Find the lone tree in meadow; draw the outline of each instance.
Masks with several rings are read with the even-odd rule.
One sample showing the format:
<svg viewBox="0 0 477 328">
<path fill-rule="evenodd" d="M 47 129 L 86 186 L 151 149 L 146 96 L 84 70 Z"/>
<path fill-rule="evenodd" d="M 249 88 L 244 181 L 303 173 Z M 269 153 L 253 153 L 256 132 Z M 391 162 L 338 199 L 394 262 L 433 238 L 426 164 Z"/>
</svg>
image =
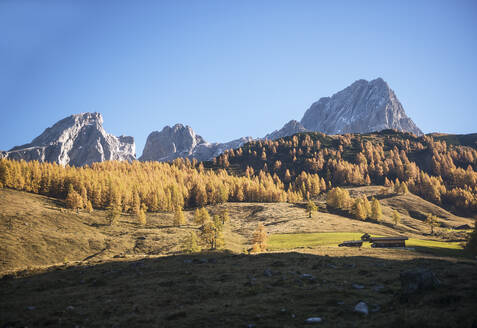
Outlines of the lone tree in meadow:
<svg viewBox="0 0 477 328">
<path fill-rule="evenodd" d="M 187 253 L 193 253 L 200 252 L 201 250 L 201 248 L 199 244 L 198 243 L 198 238 L 195 232 L 192 231 L 186 238 L 184 242 L 184 251 Z"/>
<path fill-rule="evenodd" d="M 206 208 L 202 207 L 203 208 L 197 209 L 195 210 L 194 215 L 194 221 L 196 224 L 203 225 L 206 221 L 211 220 L 210 214 L 209 213 Z"/>
<path fill-rule="evenodd" d="M 400 223 L 401 219 L 400 215 L 399 214 L 396 210 L 393 210 L 392 219 L 395 226 L 396 226 Z"/>
<path fill-rule="evenodd" d="M 181 207 L 177 207 L 174 213 L 174 225 L 179 227 L 180 226 L 185 224 L 185 217 Z"/>
<path fill-rule="evenodd" d="M 382 215 L 382 209 L 380 203 L 377 199 L 373 197 L 371 203 L 371 213 L 370 217 L 375 220 L 377 221 L 381 219 Z"/>
<path fill-rule="evenodd" d="M 312 217 L 312 213 L 317 211 L 317 207 L 315 203 L 311 200 L 309 200 L 306 205 L 306 209 L 305 209 L 308 216 L 310 218 Z"/>
<path fill-rule="evenodd" d="M 256 230 L 254 231 L 253 236 L 252 243 L 253 241 L 253 252 L 262 252 L 266 250 L 268 236 L 264 226 L 263 223 L 259 223 Z"/>
<path fill-rule="evenodd" d="M 225 209 L 221 212 L 220 216 L 223 225 L 229 221 L 230 221 L 229 213 L 227 209 Z"/>
<path fill-rule="evenodd" d="M 434 227 L 436 227 L 438 226 L 437 217 L 429 213 L 427 216 L 425 223 L 430 226 L 431 230 L 431 233 L 433 236 L 434 232 Z"/>
<path fill-rule="evenodd" d="M 219 215 L 214 215 L 213 219 L 212 221 L 209 214 L 205 220 L 203 224 L 200 228 L 201 233 L 201 237 L 204 243 L 210 246 L 210 249 L 216 249 L 220 248 L 224 245 L 223 226 L 222 221 Z"/>
</svg>

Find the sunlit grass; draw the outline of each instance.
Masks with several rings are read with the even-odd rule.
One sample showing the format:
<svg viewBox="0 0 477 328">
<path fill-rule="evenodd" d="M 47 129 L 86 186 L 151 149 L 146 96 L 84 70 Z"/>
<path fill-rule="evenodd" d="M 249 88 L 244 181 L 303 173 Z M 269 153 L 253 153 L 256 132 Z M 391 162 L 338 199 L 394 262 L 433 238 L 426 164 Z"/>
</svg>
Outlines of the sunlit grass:
<svg viewBox="0 0 477 328">
<path fill-rule="evenodd" d="M 307 233 L 285 234 L 274 234 L 270 236 L 268 243 L 268 250 L 281 250 L 298 248 L 303 247 L 330 246 L 337 246 L 344 241 L 353 240 L 359 240 L 363 233 L 343 232 L 328 232 L 324 233 Z M 463 248 L 462 242 L 448 242 L 428 240 L 424 240 L 412 238 L 406 241 L 406 247 L 413 248 L 417 251 L 428 252 L 438 255 L 450 255 L 454 256 L 460 254 Z M 362 247 L 369 248 L 371 244 L 366 242 L 364 242 Z"/>
</svg>

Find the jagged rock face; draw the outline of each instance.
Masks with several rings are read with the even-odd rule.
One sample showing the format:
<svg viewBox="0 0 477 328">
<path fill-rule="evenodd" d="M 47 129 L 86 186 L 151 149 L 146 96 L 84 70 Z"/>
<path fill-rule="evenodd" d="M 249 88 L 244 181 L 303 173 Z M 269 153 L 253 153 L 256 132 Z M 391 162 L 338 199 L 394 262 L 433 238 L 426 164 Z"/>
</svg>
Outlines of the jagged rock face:
<svg viewBox="0 0 477 328">
<path fill-rule="evenodd" d="M 196 134 L 191 127 L 177 124 L 172 127 L 166 126 L 161 132 L 155 131 L 148 136 L 143 153 L 139 160 L 144 161 L 170 161 L 180 157 L 185 158 L 194 158 L 201 161 L 210 160 L 224 152 L 225 150 L 237 148 L 252 140 L 252 137 L 242 138 L 226 143 L 208 143 L 200 136 Z"/>
<path fill-rule="evenodd" d="M 23 159 L 28 161 L 33 160 L 37 160 L 41 162 L 55 162 L 62 165 L 81 166 L 95 162 L 101 162 L 107 160 L 124 160 L 133 161 L 135 158 L 135 145 L 133 137 L 125 136 L 116 137 L 107 133 L 102 126 L 103 119 L 100 113 L 83 113 L 70 116 L 58 122 L 51 127 L 46 129 L 41 135 L 34 139 L 31 143 L 15 147 L 8 151 L 3 153 L 3 157 L 19 160 Z"/>
<path fill-rule="evenodd" d="M 280 130 L 276 130 L 273 132 L 265 136 L 264 139 L 275 140 L 284 137 L 296 134 L 296 133 L 307 132 L 308 130 L 299 122 L 295 120 L 291 120 L 283 126 Z"/>
<path fill-rule="evenodd" d="M 152 132 L 148 137 L 141 157 L 140 158 L 141 161 L 151 161 L 156 160 L 161 161 L 171 157 L 177 158 L 178 157 L 189 157 L 192 153 L 195 147 L 199 144 L 205 142 L 201 136 L 195 134 L 195 132 L 188 126 L 184 126 L 181 124 L 177 124 L 172 127 L 166 125 L 160 132 L 156 131 Z"/>
<path fill-rule="evenodd" d="M 359 80 L 353 83 L 352 85 L 330 97 L 322 98 L 313 104 L 306 112 L 301 120 L 301 124 L 308 130 L 322 132 L 328 134 L 361 133 L 380 131 L 386 129 L 392 129 L 414 133 L 422 136 L 422 132 L 406 114 L 401 104 L 394 93 L 383 79 L 379 78 L 369 82 L 365 80 Z"/>
</svg>

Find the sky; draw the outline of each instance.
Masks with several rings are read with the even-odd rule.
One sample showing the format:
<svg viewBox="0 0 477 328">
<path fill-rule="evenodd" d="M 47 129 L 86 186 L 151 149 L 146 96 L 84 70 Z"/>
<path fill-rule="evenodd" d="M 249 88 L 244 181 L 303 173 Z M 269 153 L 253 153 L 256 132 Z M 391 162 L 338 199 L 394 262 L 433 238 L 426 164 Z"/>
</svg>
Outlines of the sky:
<svg viewBox="0 0 477 328">
<path fill-rule="evenodd" d="M 313 102 L 340 91 L 358 79 L 371 80 L 381 76 L 395 92 L 408 115 L 424 132 L 477 133 L 477 1 L 308 1 L 252 0 L 184 1 L 110 0 L 54 1 L 0 0 L 0 149 L 5 150 L 29 142 L 59 120 L 75 113 L 102 112 L 106 131 L 115 135 L 132 135 L 135 139 L 139 157 L 149 133 L 177 123 L 188 125 L 209 142 L 225 142 L 244 136 L 262 137 L 293 119 L 300 119 Z"/>
</svg>

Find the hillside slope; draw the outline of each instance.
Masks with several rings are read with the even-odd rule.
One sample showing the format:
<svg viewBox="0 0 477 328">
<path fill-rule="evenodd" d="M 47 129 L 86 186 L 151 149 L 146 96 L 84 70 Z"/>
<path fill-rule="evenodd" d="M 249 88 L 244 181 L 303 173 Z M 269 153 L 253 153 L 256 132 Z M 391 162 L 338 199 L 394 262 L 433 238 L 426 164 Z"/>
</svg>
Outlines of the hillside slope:
<svg viewBox="0 0 477 328">
<path fill-rule="evenodd" d="M 184 211 L 187 223 L 180 227 L 173 227 L 173 215 L 168 213 L 147 213 L 147 226 L 140 226 L 136 218 L 127 214 L 123 214 L 116 225 L 110 227 L 103 211 L 95 211 L 91 214 L 84 211 L 77 212 L 64 209 L 63 204 L 52 198 L 0 188 L 0 238 L 2 242 L 0 249 L 0 273 L 32 267 L 40 267 L 56 264 L 81 262 L 94 263 L 121 258 L 170 255 L 181 251 L 184 240 L 192 230 L 199 234 L 198 226 L 192 223 L 193 211 Z M 302 205 L 286 203 L 229 203 L 206 207 L 211 214 L 219 213 L 226 208 L 230 215 L 230 222 L 225 227 L 225 248 L 234 252 L 240 252 L 251 247 L 251 237 L 259 222 L 264 224 L 268 234 L 320 232 L 366 232 L 381 235 L 405 234 L 413 238 L 436 240 L 463 240 L 466 236 L 465 232 L 438 229 L 437 235 L 429 236 L 429 229 L 419 217 L 415 218 L 416 214 L 430 212 L 439 216 L 443 227 L 452 227 L 464 224 L 473 224 L 471 219 L 456 216 L 414 195 L 390 197 L 382 200 L 384 217 L 379 224 L 367 221 L 357 220 L 324 211 L 324 201 L 322 197 L 316 201 L 322 210 L 309 219 L 306 215 Z M 396 227 L 392 225 L 390 216 L 393 209 L 397 209 L 402 214 L 402 223 Z M 362 193 L 371 195 L 378 191 L 379 187 L 352 188 L 351 193 Z M 414 216 L 409 215 L 411 209 Z"/>
</svg>

